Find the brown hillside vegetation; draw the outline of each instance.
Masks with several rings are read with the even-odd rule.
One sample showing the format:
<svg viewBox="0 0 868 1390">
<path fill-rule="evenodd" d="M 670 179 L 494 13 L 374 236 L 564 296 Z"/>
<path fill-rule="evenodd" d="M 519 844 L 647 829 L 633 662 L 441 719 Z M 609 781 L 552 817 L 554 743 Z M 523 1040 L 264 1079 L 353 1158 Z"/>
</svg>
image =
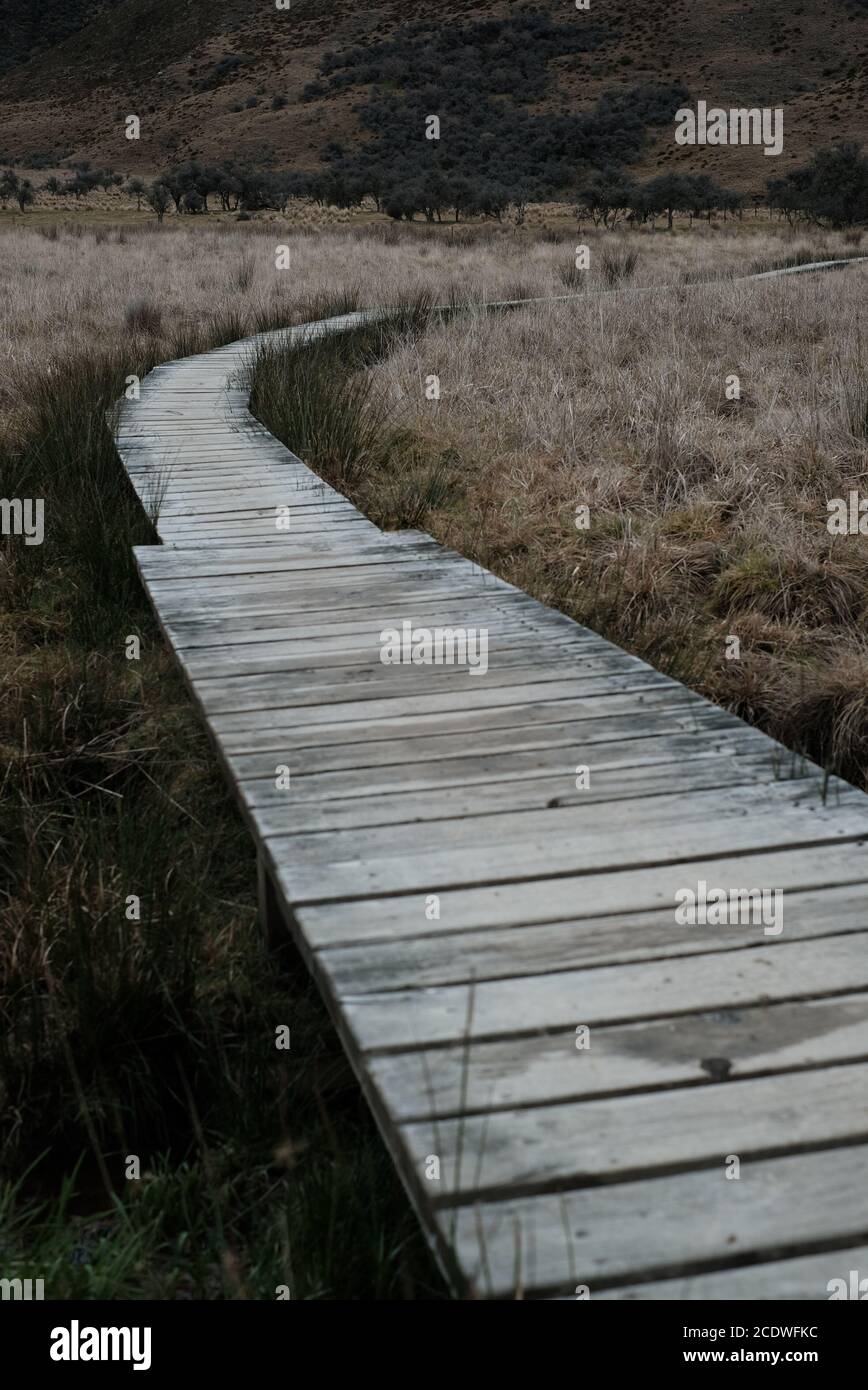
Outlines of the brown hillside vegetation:
<svg viewBox="0 0 868 1390">
<path fill-rule="evenodd" d="M 766 178 L 783 172 L 826 143 L 868 135 L 865 95 L 868 10 L 861 0 L 828 0 L 821 8 L 784 0 L 676 0 L 665 8 L 650 0 L 594 0 L 590 15 L 553 0 L 527 6 L 459 0 L 430 0 L 423 13 L 396 0 L 375 0 L 362 10 L 348 0 L 293 0 L 290 11 L 232 0 L 189 0 L 181 6 L 166 0 L 82 0 L 61 6 L 62 23 L 56 23 L 43 5 L 41 21 L 25 23 L 18 0 L 0 0 L 0 23 L 12 33 L 0 99 L 0 155 L 27 163 L 30 156 L 90 160 L 129 172 L 154 172 L 169 159 L 215 159 L 231 153 L 266 165 L 316 167 L 326 141 L 357 136 L 362 89 L 354 87 L 305 102 L 302 89 L 316 78 L 322 54 L 388 38 L 402 25 L 419 18 L 451 26 L 526 9 L 549 12 L 557 21 L 603 25 L 606 41 L 594 51 L 552 59 L 546 96 L 535 109 L 557 113 L 585 109 L 607 88 L 654 80 L 683 81 L 695 99 L 722 105 L 784 106 L 786 147 L 780 159 L 766 158 L 760 148 L 677 148 L 668 129 L 657 132 L 636 171 L 643 176 L 674 166 L 707 171 L 738 189 L 761 188 Z M 132 112 L 142 119 L 141 141 L 127 141 L 122 118 Z M 227 58 L 242 60 L 222 71 L 217 65 Z"/>
</svg>

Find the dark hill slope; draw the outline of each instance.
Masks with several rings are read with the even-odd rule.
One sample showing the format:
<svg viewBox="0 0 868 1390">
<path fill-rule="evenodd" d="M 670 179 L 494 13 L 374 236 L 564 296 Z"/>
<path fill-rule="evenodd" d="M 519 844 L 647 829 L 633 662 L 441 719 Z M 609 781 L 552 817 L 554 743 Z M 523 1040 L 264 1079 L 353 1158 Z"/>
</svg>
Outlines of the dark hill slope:
<svg viewBox="0 0 868 1390">
<path fill-rule="evenodd" d="M 444 29 L 534 9 L 575 30 L 574 50 L 527 54 L 528 71 L 544 68 L 546 79 L 522 105 L 531 114 L 571 115 L 592 110 L 603 91 L 653 83 L 678 83 L 713 104 L 785 107 L 785 154 L 773 162 L 756 149 L 677 149 L 668 126 L 649 133 L 635 172 L 643 175 L 676 165 L 707 170 L 734 187 L 761 187 L 766 177 L 803 161 L 813 148 L 843 137 L 868 139 L 868 10 L 865 0 L 693 0 L 594 0 L 587 15 L 561 0 L 528 5 L 433 0 L 417 7 L 401 0 L 294 0 L 287 13 L 262 0 L 0 0 L 0 14 L 13 38 L 3 51 L 0 85 L 0 155 L 26 161 L 35 154 L 59 158 L 84 157 L 126 171 L 152 172 L 171 159 L 190 157 L 212 160 L 231 154 L 273 166 L 316 167 L 329 139 L 350 147 L 370 138 L 359 109 L 373 94 L 386 101 L 402 95 L 400 69 L 381 82 L 379 95 L 359 81 L 337 85 L 320 69 L 325 55 L 391 39 L 401 27 L 420 19 Z M 123 116 L 129 112 L 142 117 L 142 139 L 131 143 L 123 136 Z M 509 105 L 522 93 L 503 92 L 491 99 Z M 585 42 L 590 26 L 602 35 L 597 46 Z M 313 100 L 303 99 L 310 84 L 320 84 Z"/>
</svg>

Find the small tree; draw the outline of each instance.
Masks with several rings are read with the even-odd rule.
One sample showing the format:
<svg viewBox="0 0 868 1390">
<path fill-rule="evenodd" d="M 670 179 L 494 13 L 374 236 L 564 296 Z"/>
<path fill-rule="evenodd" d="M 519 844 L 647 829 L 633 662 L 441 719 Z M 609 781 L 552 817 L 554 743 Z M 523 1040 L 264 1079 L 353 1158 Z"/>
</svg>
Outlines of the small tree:
<svg viewBox="0 0 868 1390">
<path fill-rule="evenodd" d="M 643 202 L 652 218 L 661 213 L 666 213 L 668 230 L 672 230 L 674 213 L 685 209 L 688 202 L 689 192 L 684 176 L 674 173 L 667 173 L 657 177 L 643 188 Z"/>
<path fill-rule="evenodd" d="M 87 195 L 91 190 L 91 185 L 86 178 L 79 174 L 77 174 L 68 181 L 63 190 L 65 193 L 73 195 L 77 200 Z"/>
<path fill-rule="evenodd" d="M 229 172 L 223 174 L 218 183 L 216 189 L 223 211 L 231 211 L 237 209 L 242 191 L 242 184 L 240 178 Z"/>
<path fill-rule="evenodd" d="M 808 217 L 807 211 L 810 198 L 810 186 L 811 178 L 809 170 L 802 168 L 791 171 L 782 177 L 769 179 L 766 183 L 767 198 L 770 209 L 783 214 L 791 227 L 798 220 Z"/>
<path fill-rule="evenodd" d="M 868 161 L 858 142 L 848 142 L 835 147 L 821 150 L 814 155 L 809 167 L 810 179 L 808 194 L 808 209 L 816 220 L 836 228 L 852 226 L 856 223 L 868 221 Z"/>
<path fill-rule="evenodd" d="M 578 219 L 585 215 L 590 216 L 595 227 L 600 225 L 613 230 L 620 219 L 628 213 L 637 197 L 637 190 L 632 180 L 612 170 L 605 170 L 591 176 L 579 190 L 577 206 L 575 212 Z"/>
<path fill-rule="evenodd" d="M 156 215 L 159 224 L 162 224 L 166 212 L 169 208 L 172 201 L 172 195 L 163 183 L 154 182 L 147 191 L 147 202 Z"/>
<path fill-rule="evenodd" d="M 6 169 L 0 177 L 0 201 L 5 208 L 10 198 L 16 196 L 19 183 L 18 177 L 12 169 Z"/>
<path fill-rule="evenodd" d="M 23 214 L 26 208 L 35 202 L 35 192 L 32 184 L 29 179 L 20 180 L 15 191 L 15 198 L 18 204 L 20 212 Z"/>
<path fill-rule="evenodd" d="M 146 194 L 146 186 L 141 178 L 136 177 L 129 180 L 126 185 L 126 191 L 129 196 L 136 198 L 137 211 L 141 211 L 141 203 L 142 199 Z"/>
</svg>

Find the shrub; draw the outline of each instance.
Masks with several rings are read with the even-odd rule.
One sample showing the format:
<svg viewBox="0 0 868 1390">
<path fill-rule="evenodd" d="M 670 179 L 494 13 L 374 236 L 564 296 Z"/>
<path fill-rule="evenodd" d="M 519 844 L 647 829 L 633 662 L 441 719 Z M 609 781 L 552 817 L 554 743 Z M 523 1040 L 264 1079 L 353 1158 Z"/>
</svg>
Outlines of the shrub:
<svg viewBox="0 0 868 1390">
<path fill-rule="evenodd" d="M 131 333 L 158 337 L 162 327 L 162 312 L 158 305 L 142 297 L 137 297 L 129 302 L 125 308 L 124 319 L 127 327 Z"/>
<path fill-rule="evenodd" d="M 616 249 L 606 246 L 603 251 L 601 259 L 601 269 L 605 282 L 609 287 L 613 287 L 632 278 L 639 259 L 638 252 L 632 248 Z"/>
</svg>

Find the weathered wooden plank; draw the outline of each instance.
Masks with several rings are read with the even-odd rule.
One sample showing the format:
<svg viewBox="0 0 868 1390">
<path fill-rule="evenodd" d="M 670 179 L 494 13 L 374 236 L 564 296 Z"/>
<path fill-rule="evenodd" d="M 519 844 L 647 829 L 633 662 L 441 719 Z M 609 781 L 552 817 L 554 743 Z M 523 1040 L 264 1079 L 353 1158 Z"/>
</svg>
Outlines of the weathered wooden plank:
<svg viewBox="0 0 868 1390">
<path fill-rule="evenodd" d="M 328 756 L 332 747 L 305 750 L 304 766 L 296 769 L 289 795 L 274 787 L 270 769 L 260 778 L 237 775 L 249 806 L 287 810 L 314 802 L 339 806 L 357 799 L 380 801 L 396 796 L 409 797 L 428 792 L 436 796 L 504 782 L 520 783 L 570 775 L 570 788 L 575 789 L 575 770 L 593 756 L 595 780 L 583 793 L 588 798 L 608 799 L 621 772 L 625 777 L 651 775 L 672 763 L 696 766 L 709 760 L 728 768 L 735 758 L 748 757 L 772 764 L 777 777 L 803 776 L 801 764 L 780 763 L 758 732 L 708 726 L 703 739 L 696 729 L 684 734 L 677 723 L 668 733 L 666 721 L 659 721 L 638 736 L 604 740 L 557 738 L 558 726 L 551 726 L 552 741 L 525 751 L 512 748 L 507 731 L 498 750 L 470 749 L 463 754 L 445 746 L 443 758 L 417 758 L 414 753 L 420 746 L 419 739 L 401 742 L 391 762 L 388 757 L 394 745 L 378 746 L 378 763 L 369 765 L 364 751 L 359 752 L 360 766 L 341 765 L 340 770 L 309 766 L 311 755 Z M 335 750 L 343 757 L 344 745 Z"/>
<path fill-rule="evenodd" d="M 543 840 L 547 836 L 571 837 L 574 849 L 592 852 L 597 837 L 622 829 L 626 839 L 640 847 L 648 816 L 641 794 L 616 807 L 600 805 L 557 806 L 529 814 L 509 811 L 509 784 L 500 788 L 506 798 L 494 814 L 474 816 L 464 837 L 453 818 L 439 826 L 351 830 L 318 835 L 293 848 L 304 862 L 346 863 L 379 858 L 384 850 L 393 845 L 396 856 L 417 851 L 420 829 L 430 853 L 449 852 L 457 842 L 496 851 L 501 846 L 523 840 Z M 768 814 L 803 824 L 807 840 L 815 828 L 823 839 L 823 827 L 834 827 L 839 834 L 857 837 L 865 832 L 868 807 L 847 783 L 822 777 L 817 769 L 809 776 L 809 764 L 804 776 L 788 780 L 758 779 L 754 786 L 749 768 L 747 785 L 752 822 Z M 747 797 L 721 799 L 714 789 L 696 790 L 692 798 L 697 818 L 712 836 L 729 820 L 747 820 L 742 803 Z M 682 791 L 674 777 L 666 794 L 655 797 L 651 833 L 660 830 L 662 850 L 664 826 L 683 826 Z"/>
<path fill-rule="evenodd" d="M 172 522 L 159 523 L 160 537 L 166 546 L 175 549 L 186 548 L 187 553 L 201 554 L 216 546 L 223 548 L 229 543 L 236 549 L 264 546 L 280 542 L 280 533 L 274 525 L 274 515 L 270 517 L 259 517 L 247 522 L 211 523 L 196 522 L 192 526 L 178 525 Z M 365 535 L 372 524 L 361 518 L 345 515 L 326 516 L 315 509 L 311 513 L 306 507 L 303 512 L 298 512 L 293 522 L 293 532 L 299 536 L 317 534 L 325 519 L 335 532 L 343 531 L 348 543 L 352 534 Z"/>
<path fill-rule="evenodd" d="M 240 784 L 245 803 L 255 814 L 258 833 L 264 837 L 383 827 L 515 812 L 625 801 L 669 794 L 676 779 L 683 793 L 741 787 L 779 780 L 777 765 L 765 754 L 738 758 L 725 755 L 670 758 L 623 768 L 595 770 L 593 786 L 576 790 L 576 765 L 559 758 L 557 767 L 540 778 L 503 778 L 409 793 L 363 794 L 322 799 L 296 793 L 309 793 L 304 775 L 287 788 L 278 788 L 269 782 Z"/>
<path fill-rule="evenodd" d="M 238 670 L 238 662 L 225 665 L 217 675 L 197 677 L 197 691 L 206 714 L 283 709 L 300 704 L 346 704 L 351 693 L 353 706 L 363 700 L 392 698 L 404 702 L 417 692 L 424 697 L 454 688 L 463 690 L 470 676 L 476 696 L 481 691 L 499 691 L 532 680 L 542 694 L 547 684 L 561 685 L 565 679 L 599 680 L 611 674 L 640 671 L 642 680 L 647 670 L 627 656 L 603 656 L 592 658 L 566 650 L 549 649 L 546 661 L 539 660 L 538 646 L 519 630 L 507 627 L 500 640 L 490 647 L 486 669 L 476 670 L 463 664 L 448 664 L 433 668 L 403 668 L 380 661 L 378 649 L 366 652 L 366 660 L 349 663 L 310 665 L 310 654 L 294 663 L 287 657 L 278 669 L 254 674 Z"/>
<path fill-rule="evenodd" d="M 868 1214 L 855 1196 L 862 1193 L 868 1164 L 868 1146 L 860 1145 L 741 1163 L 739 1180 L 726 1180 L 721 1166 L 607 1186 L 441 1211 L 437 1223 L 444 1243 L 453 1246 L 467 1278 L 481 1296 L 514 1297 L 517 1286 L 526 1293 L 574 1293 L 577 1284 L 589 1285 L 591 1301 L 597 1293 L 644 1278 L 672 1278 L 761 1259 L 772 1260 L 836 1243 L 845 1248 L 868 1240 Z M 765 1297 L 777 1298 L 777 1276 L 772 1268 Z"/>
<path fill-rule="evenodd" d="M 259 576 L 236 577 L 233 596 L 231 583 L 203 583 L 187 587 L 187 600 L 185 604 L 183 585 L 147 580 L 147 586 L 153 600 L 169 618 L 217 610 L 235 612 L 280 610 L 281 604 L 302 600 L 307 593 L 311 606 L 356 597 L 363 586 L 367 598 L 375 585 L 378 599 L 392 607 L 398 601 L 407 602 L 409 613 L 414 597 L 458 597 L 497 591 L 497 586 L 489 586 L 472 572 L 430 577 L 417 558 L 384 557 L 339 567 L 302 567 L 294 573 L 283 574 L 273 582 Z"/>
<path fill-rule="evenodd" d="M 729 932 L 746 949 L 717 952 L 707 944 L 705 953 L 494 980 L 471 981 L 467 984 L 342 997 L 346 1018 L 361 1051 L 412 1049 L 460 1039 L 469 1045 L 481 1040 L 560 1031 L 564 1048 L 574 1049 L 576 1025 L 601 1026 L 641 1019 L 753 1005 L 759 1003 L 868 989 L 868 935 L 854 933 L 788 942 L 783 911 L 783 941 L 773 944 L 764 925 L 730 925 Z M 682 926 L 684 939 L 704 937 L 703 926 Z M 575 1066 L 582 1066 L 588 1054 L 576 1053 Z"/>
<path fill-rule="evenodd" d="M 166 542 L 173 542 L 176 547 L 186 543 L 189 553 L 201 553 L 211 540 L 237 549 L 249 547 L 251 540 L 260 545 L 281 542 L 282 534 L 275 525 L 275 513 L 266 509 L 262 514 L 240 519 L 233 517 L 219 519 L 159 518 L 159 529 Z M 327 500 L 324 504 L 306 502 L 300 506 L 293 502 L 292 535 L 316 534 L 325 524 L 350 545 L 355 535 L 367 534 L 372 524 Z"/>
<path fill-rule="evenodd" d="M 665 908 L 628 911 L 600 917 L 579 917 L 569 920 L 447 933 L 451 939 L 445 944 L 438 929 L 442 923 L 425 921 L 423 932 L 385 940 L 364 940 L 363 944 L 325 948 L 321 953 L 321 967 L 332 982 L 336 995 L 419 989 L 547 973 L 715 951 L 740 950 L 757 944 L 728 925 L 709 925 L 690 935 L 675 921 L 671 903 Z M 785 934 L 763 939 L 767 945 L 868 930 L 868 879 L 858 883 L 785 891 Z"/>
<path fill-rule="evenodd" d="M 317 527 L 307 534 L 290 536 L 285 532 L 279 532 L 275 544 L 253 557 L 248 550 L 227 543 L 219 554 L 211 552 L 180 555 L 163 547 L 155 547 L 161 558 L 161 564 L 150 563 L 146 567 L 148 577 L 153 583 L 183 580 L 186 565 L 188 583 L 208 578 L 258 574 L 279 574 L 294 569 L 307 558 L 342 556 L 347 544 L 346 537 L 339 532 L 322 534 L 322 522 L 319 518 Z M 371 533 L 364 531 L 354 537 L 352 548 L 354 555 L 384 554 L 388 548 L 374 527 Z"/>
<path fill-rule="evenodd" d="M 505 778 L 409 793 L 370 794 L 370 790 L 344 798 L 312 796 L 303 775 L 284 790 L 267 781 L 241 784 L 246 806 L 255 811 L 258 833 L 264 837 L 335 830 L 347 830 L 494 814 L 506 810 L 539 810 L 560 806 L 588 805 L 669 794 L 676 776 L 683 795 L 692 791 L 740 787 L 778 780 L 778 766 L 766 753 L 747 759 L 725 755 L 697 756 L 685 764 L 682 756 L 633 767 L 595 770 L 592 787 L 576 791 L 576 762 L 567 762 L 560 754 L 557 767 L 541 778 Z"/>
<path fill-rule="evenodd" d="M 728 1155 L 736 1155 L 743 1164 L 775 1155 L 868 1141 L 868 1063 L 855 1063 L 683 1089 L 674 1089 L 538 1107 L 463 1115 L 458 1119 L 432 1119 L 400 1127 L 413 1166 L 421 1173 L 427 1156 L 435 1153 L 440 1159 L 440 1182 L 431 1200 L 438 1205 L 490 1200 L 498 1195 L 540 1192 L 615 1180 L 624 1181 L 698 1167 L 714 1167 L 723 1184 Z"/>
<path fill-rule="evenodd" d="M 184 648 L 188 663 L 195 663 L 197 675 L 204 679 L 222 674 L 243 679 L 255 675 L 278 679 L 284 671 L 293 671 L 306 659 L 327 662 L 329 658 L 345 658 L 345 664 L 371 669 L 377 667 L 389 668 L 381 661 L 382 628 L 369 621 L 352 631 L 334 633 L 332 624 L 304 636 L 296 636 L 290 628 L 285 628 L 279 638 L 262 641 L 212 643 Z M 520 616 L 501 612 L 485 614 L 488 633 L 488 664 L 490 669 L 494 653 L 500 661 L 519 647 L 525 652 L 533 645 L 538 655 L 539 643 Z M 556 635 L 546 644 L 547 662 L 569 660 L 574 663 L 585 655 L 593 658 L 594 648 L 581 640 Z M 449 666 L 435 666 L 422 673 L 415 667 L 414 675 L 428 674 L 432 680 L 449 673 Z M 462 613 L 471 625 L 480 617 L 478 603 L 475 610 Z M 610 657 L 597 656 L 597 660 L 614 660 Z M 333 626 L 341 628 L 339 620 Z"/>
<path fill-rule="evenodd" d="M 506 884 L 584 873 L 633 868 L 804 845 L 833 843 L 840 838 L 855 842 L 868 833 L 868 808 L 857 803 L 824 808 L 816 790 L 810 802 L 801 782 L 741 788 L 737 802 L 750 798 L 750 816 L 740 804 L 721 809 L 718 792 L 693 792 L 694 819 L 685 826 L 681 797 L 655 796 L 651 823 L 645 798 L 554 810 L 509 812 L 466 821 L 437 821 L 418 826 L 373 828 L 369 830 L 324 832 L 313 836 L 273 837 L 269 844 L 282 885 L 296 903 L 304 904 L 417 892 L 420 896 L 464 886 Z M 757 887 L 747 864 L 739 887 Z M 619 826 L 625 837 L 615 838 Z"/>
<path fill-rule="evenodd" d="M 174 507 L 184 504 L 196 507 L 200 500 L 207 506 L 214 496 L 223 497 L 228 487 L 233 486 L 229 471 L 213 471 L 203 464 L 194 472 L 190 471 L 180 474 L 176 465 L 171 464 L 164 468 L 144 467 L 131 474 L 134 483 L 138 484 L 156 477 L 167 482 L 166 505 Z M 290 494 L 297 490 L 309 491 L 298 487 L 298 481 L 285 470 L 274 468 L 255 476 L 244 476 L 244 494 L 257 497 L 266 490 L 270 493 L 277 489 Z M 239 469 L 236 473 L 235 487 L 238 479 Z"/>
<path fill-rule="evenodd" d="M 866 841 L 832 843 L 762 852 L 705 854 L 688 863 L 631 867 L 590 874 L 568 874 L 544 881 L 506 882 L 482 887 L 439 890 L 438 934 L 445 936 L 464 931 L 591 919 L 672 908 L 675 891 L 684 886 L 689 871 L 691 885 L 702 880 L 726 890 L 744 888 L 747 875 L 756 885 L 786 885 L 787 892 L 860 884 L 866 881 Z M 412 938 L 431 934 L 431 923 L 425 915 L 425 899 L 416 893 L 318 904 L 293 903 L 294 916 L 313 949 L 333 945 Z"/>
<path fill-rule="evenodd" d="M 640 722 L 622 711 L 631 696 L 611 696 L 611 707 L 598 701 L 584 703 L 591 713 L 577 719 L 568 718 L 570 703 L 556 704 L 542 712 L 549 718 L 537 718 L 540 707 L 512 709 L 508 706 L 467 716 L 439 715 L 395 721 L 396 729 L 389 733 L 381 726 L 355 722 L 261 739 L 259 751 L 226 752 L 227 760 L 237 781 L 274 777 L 275 751 L 290 757 L 294 750 L 293 772 L 303 775 L 361 769 L 393 769 L 403 764 L 411 774 L 417 765 L 424 776 L 437 773 L 429 764 L 471 762 L 479 757 L 511 751 L 517 754 L 571 746 L 578 738 L 583 749 L 599 747 L 631 744 L 673 733 L 700 747 L 744 725 L 725 712 L 668 694 L 650 705 Z"/>
<path fill-rule="evenodd" d="M 161 611 L 166 621 L 233 615 L 237 618 L 260 615 L 278 615 L 300 611 L 323 611 L 329 607 L 336 609 L 360 606 L 360 590 L 370 588 L 368 577 L 360 570 L 347 569 L 339 580 L 333 577 L 324 582 L 318 574 L 310 577 L 308 603 L 305 602 L 306 587 L 304 574 L 300 573 L 301 584 L 288 575 L 286 585 L 278 585 L 264 592 L 240 581 L 235 601 L 230 593 L 206 594 L 191 589 L 186 605 L 181 594 L 172 595 L 171 600 L 161 600 Z M 487 592 L 471 577 L 419 585 L 419 573 L 411 569 L 401 579 L 384 568 L 379 587 L 381 601 L 392 608 L 397 601 L 412 603 L 415 593 L 430 599 L 460 599 Z"/>
<path fill-rule="evenodd" d="M 322 584 L 363 584 L 369 576 L 374 581 L 415 575 L 423 579 L 432 571 L 425 565 L 431 550 L 421 545 L 409 546 L 398 551 L 392 546 L 364 546 L 349 553 L 306 552 L 301 548 L 296 556 L 281 567 L 266 557 L 266 572 L 259 574 L 239 567 L 239 572 L 227 575 L 195 576 L 186 583 L 187 594 L 200 602 L 218 601 L 222 597 L 231 597 L 233 590 L 246 597 L 286 592 L 305 583 L 304 571 L 322 570 L 319 580 Z M 149 590 L 156 601 L 171 609 L 173 599 L 183 595 L 185 582 L 180 573 L 164 575 L 152 570 L 147 576 Z M 478 578 L 478 573 L 470 568 L 454 567 L 454 579 Z M 174 568 L 177 557 L 168 552 Z"/>
<path fill-rule="evenodd" d="M 320 652 L 309 647 L 276 661 L 273 657 L 250 658 L 244 649 L 227 649 L 218 660 L 208 661 L 196 653 L 183 661 L 186 669 L 196 679 L 205 712 L 285 707 L 287 688 L 296 696 L 305 691 L 322 689 L 322 699 L 345 698 L 349 689 L 355 697 L 444 689 L 447 683 L 466 680 L 466 668 L 445 666 L 422 672 L 416 671 L 405 681 L 379 659 L 379 644 L 369 643 Z M 532 646 L 520 628 L 507 628 L 489 651 L 488 669 L 475 678 L 478 687 L 489 688 L 527 680 L 530 675 L 543 681 L 576 673 L 577 657 L 568 650 L 552 649 L 545 665 L 534 664 Z M 248 681 L 263 682 L 250 689 Z"/>
<path fill-rule="evenodd" d="M 337 635 L 354 630 L 373 632 L 375 622 L 383 621 L 394 627 L 395 611 L 381 606 L 372 608 L 366 596 L 351 592 L 316 594 L 309 607 L 293 595 L 287 596 L 284 612 L 278 609 L 263 613 L 238 614 L 231 611 L 209 612 L 206 607 L 192 615 L 181 610 L 171 617 L 162 616 L 164 630 L 181 637 L 183 647 L 222 645 L 224 636 L 228 644 L 242 640 L 240 633 L 249 632 L 251 642 L 279 641 L 297 629 L 306 629 L 309 636 L 333 631 Z M 480 596 L 476 591 L 468 592 L 445 595 L 438 590 L 417 601 L 420 621 L 447 603 L 472 621 L 477 613 L 487 617 L 494 602 L 505 619 L 515 616 L 504 607 L 509 595 Z"/>
<path fill-rule="evenodd" d="M 323 543 L 317 545 L 304 543 L 281 555 L 269 553 L 256 559 L 242 558 L 233 563 L 216 559 L 191 562 L 189 575 L 184 575 L 184 559 L 171 551 L 166 552 L 171 563 L 148 571 L 148 582 L 156 598 L 173 591 L 172 586 L 181 592 L 185 583 L 188 589 L 195 585 L 196 593 L 208 597 L 216 593 L 231 592 L 232 588 L 255 576 L 257 589 L 266 589 L 272 585 L 282 590 L 286 576 L 302 571 L 321 570 L 337 572 L 369 567 L 382 563 L 390 565 L 395 561 L 396 549 L 366 537 L 359 537 L 354 543 L 351 555 L 347 555 L 342 548 Z M 400 557 L 423 555 L 430 548 L 420 545 L 400 550 Z"/>
<path fill-rule="evenodd" d="M 295 703 L 289 695 L 283 707 L 212 715 L 212 725 L 228 749 L 254 748 L 263 732 L 270 741 L 282 730 L 306 731 L 318 724 L 357 724 L 371 732 L 375 722 L 380 725 L 373 736 L 383 736 L 402 719 L 411 721 L 429 717 L 431 730 L 435 733 L 434 719 L 454 715 L 469 717 L 512 706 L 512 718 L 527 718 L 532 705 L 532 717 L 543 722 L 554 706 L 569 702 L 571 713 L 587 715 L 600 707 L 592 701 L 612 701 L 620 694 L 645 697 L 648 701 L 682 698 L 672 682 L 652 671 L 526 683 L 501 689 L 481 689 L 469 671 L 465 671 L 466 685 L 456 686 L 454 691 L 421 695 L 396 695 L 387 699 L 345 700 L 320 707 Z"/>
<path fill-rule="evenodd" d="M 330 767 L 373 765 L 398 761 L 402 748 L 420 761 L 490 749 L 542 748 L 600 721 L 600 738 L 619 737 L 618 722 L 628 709 L 636 707 L 638 693 L 649 712 L 642 725 L 655 731 L 654 719 L 664 719 L 667 726 L 699 731 L 707 709 L 695 714 L 696 704 L 687 693 L 666 688 L 603 694 L 589 694 L 577 701 L 539 701 L 533 707 L 505 702 L 488 708 L 384 717 L 375 721 L 359 719 L 301 726 L 292 712 L 276 710 L 267 724 L 260 718 L 247 727 L 214 730 L 223 749 L 242 777 L 271 776 L 271 759 L 256 755 L 278 751 L 287 755 L 296 749 L 319 749 L 329 745 L 334 756 Z M 296 764 L 300 772 L 321 770 L 312 753 Z M 352 745 L 351 762 L 339 762 L 339 746 Z M 239 716 L 216 716 L 216 720 L 233 719 L 239 724 Z"/>
<path fill-rule="evenodd" d="M 587 1051 L 575 1048 L 575 1032 L 566 1025 L 558 1032 L 483 1041 L 367 1057 L 365 1063 L 392 1116 L 403 1123 L 491 1111 L 689 1085 L 708 1085 L 726 1069 L 725 1080 L 868 1059 L 868 993 L 747 1006 L 733 1004 L 709 1013 L 690 1013 L 623 1025 L 593 1027 Z M 863 953 L 868 936 L 856 938 Z"/>
<path fill-rule="evenodd" d="M 378 606 L 372 607 L 363 600 L 351 608 L 289 613 L 277 624 L 250 623 L 231 614 L 219 618 L 181 619 L 166 623 L 174 647 L 181 650 L 204 649 L 219 652 L 234 645 L 247 645 L 264 654 L 273 643 L 302 641 L 337 642 L 344 640 L 362 640 L 382 630 L 381 624 L 394 627 L 401 617 Z M 454 621 L 466 620 L 468 625 L 476 621 L 510 620 L 527 628 L 527 622 L 518 599 L 511 595 L 500 595 L 483 598 L 476 596 L 452 601 L 446 607 L 440 599 L 424 600 L 424 621 L 429 625 L 445 625 L 451 615 Z M 322 621 L 327 612 L 328 622 Z"/>
<path fill-rule="evenodd" d="M 801 1301 L 829 1300 L 835 1292 L 840 1294 L 841 1280 L 848 1291 L 852 1288 L 851 1271 L 857 1271 L 856 1284 L 868 1277 L 868 1244 L 829 1250 L 820 1253 L 703 1274 L 690 1274 L 674 1279 L 599 1291 L 596 1298 L 608 1301 L 666 1300 L 687 1301 L 722 1301 L 745 1300 Z M 843 1297 L 855 1296 L 848 1292 Z"/>
</svg>

